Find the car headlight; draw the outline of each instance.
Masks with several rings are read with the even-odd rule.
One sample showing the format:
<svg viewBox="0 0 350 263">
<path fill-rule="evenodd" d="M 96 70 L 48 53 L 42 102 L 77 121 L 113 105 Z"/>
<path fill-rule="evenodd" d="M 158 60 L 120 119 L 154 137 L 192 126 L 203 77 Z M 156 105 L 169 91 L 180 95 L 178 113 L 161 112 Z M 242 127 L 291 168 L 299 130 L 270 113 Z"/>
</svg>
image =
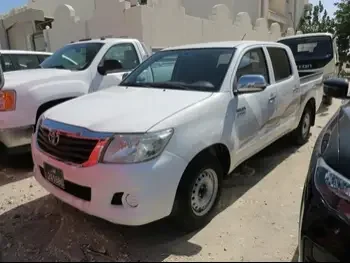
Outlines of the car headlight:
<svg viewBox="0 0 350 263">
<path fill-rule="evenodd" d="M 39 128 L 42 124 L 45 119 L 44 114 L 41 114 L 41 115 L 38 120 L 35 128 L 34 133 L 37 133 Z"/>
<path fill-rule="evenodd" d="M 317 189 L 322 196 L 324 200 L 330 208 L 335 209 L 341 217 L 345 217 L 346 219 L 350 219 L 350 180 L 345 177 L 327 165 L 323 158 L 318 158 L 317 165 L 315 175 L 315 184 Z"/>
<path fill-rule="evenodd" d="M 113 136 L 109 143 L 105 146 L 106 148 L 103 153 L 102 162 L 105 163 L 111 163 L 124 164 L 144 162 L 150 160 L 159 156 L 162 152 L 166 146 L 173 134 L 173 129 L 169 129 L 151 133 L 137 134 L 117 134 Z"/>
</svg>

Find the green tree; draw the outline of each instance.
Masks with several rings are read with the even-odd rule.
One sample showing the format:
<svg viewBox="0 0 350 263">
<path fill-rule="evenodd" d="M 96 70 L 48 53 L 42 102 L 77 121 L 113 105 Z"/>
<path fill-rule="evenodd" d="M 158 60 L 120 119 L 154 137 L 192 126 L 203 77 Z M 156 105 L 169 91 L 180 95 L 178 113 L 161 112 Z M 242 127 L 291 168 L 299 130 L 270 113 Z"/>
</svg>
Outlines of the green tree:
<svg viewBox="0 0 350 263">
<path fill-rule="evenodd" d="M 303 32 L 304 33 L 310 33 L 325 32 L 334 33 L 334 19 L 330 18 L 327 11 L 324 7 L 321 1 L 319 1 L 318 5 L 314 5 L 314 6 L 311 4 L 305 5 L 303 17 L 300 20 L 297 30 L 299 30 Z"/>
<path fill-rule="evenodd" d="M 335 4 L 337 8 L 334 15 L 335 15 L 335 29 L 337 38 L 337 42 L 339 55 L 340 64 L 341 64 L 349 60 L 350 60 L 350 56 L 348 56 L 350 45 L 349 40 L 350 42 L 350 0 L 341 0 L 336 3 Z"/>
</svg>

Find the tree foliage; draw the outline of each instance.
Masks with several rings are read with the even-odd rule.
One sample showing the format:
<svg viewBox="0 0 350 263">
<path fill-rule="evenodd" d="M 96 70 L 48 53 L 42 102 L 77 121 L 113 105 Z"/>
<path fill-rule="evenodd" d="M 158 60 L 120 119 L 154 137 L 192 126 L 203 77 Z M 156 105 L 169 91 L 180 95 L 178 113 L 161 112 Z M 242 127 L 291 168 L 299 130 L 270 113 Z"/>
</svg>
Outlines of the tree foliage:
<svg viewBox="0 0 350 263">
<path fill-rule="evenodd" d="M 314 6 L 311 4 L 305 5 L 303 17 L 300 20 L 297 30 L 299 30 L 303 32 L 304 33 L 310 33 L 325 32 L 334 33 L 334 19 L 330 18 L 327 11 L 324 7 L 321 1 L 319 1 L 318 5 L 314 5 Z"/>
<path fill-rule="evenodd" d="M 335 20 L 334 18 L 335 24 L 335 28 L 337 39 L 338 49 L 340 62 L 342 63 L 348 61 L 350 58 L 350 56 L 348 56 L 350 45 L 349 40 L 350 42 L 350 0 L 339 0 L 335 5 L 337 6 L 337 10 L 335 12 Z"/>
</svg>

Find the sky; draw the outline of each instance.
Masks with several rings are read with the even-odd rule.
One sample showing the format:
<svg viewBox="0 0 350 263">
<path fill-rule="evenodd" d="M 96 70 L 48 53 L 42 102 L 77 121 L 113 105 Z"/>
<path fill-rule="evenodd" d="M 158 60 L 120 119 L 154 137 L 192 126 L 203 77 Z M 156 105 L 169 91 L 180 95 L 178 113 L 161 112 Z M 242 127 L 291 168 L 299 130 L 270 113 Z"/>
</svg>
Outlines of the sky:
<svg viewBox="0 0 350 263">
<path fill-rule="evenodd" d="M 6 13 L 7 12 L 13 8 L 22 6 L 28 3 L 28 0 L 0 0 L 0 14 Z"/>
<path fill-rule="evenodd" d="M 12 8 L 21 6 L 27 3 L 29 1 L 25 0 L 0 0 L 0 14 L 6 13 L 7 12 L 12 9 Z M 320 0 L 324 3 L 323 4 L 331 16 L 335 10 L 334 3 L 337 1 L 335 0 Z M 309 0 L 309 3 L 316 4 L 317 4 L 319 0 Z M 295 0 L 298 1 L 305 1 L 303 0 Z"/>
<path fill-rule="evenodd" d="M 336 10 L 336 6 L 335 8 L 334 3 L 339 2 L 335 0 L 321 0 L 321 1 L 323 4 L 329 15 L 332 16 L 334 12 Z M 309 3 L 314 4 L 312 5 L 318 4 L 319 0 L 309 0 Z M 298 0 L 296 1 L 300 1 L 302 0 Z"/>
</svg>

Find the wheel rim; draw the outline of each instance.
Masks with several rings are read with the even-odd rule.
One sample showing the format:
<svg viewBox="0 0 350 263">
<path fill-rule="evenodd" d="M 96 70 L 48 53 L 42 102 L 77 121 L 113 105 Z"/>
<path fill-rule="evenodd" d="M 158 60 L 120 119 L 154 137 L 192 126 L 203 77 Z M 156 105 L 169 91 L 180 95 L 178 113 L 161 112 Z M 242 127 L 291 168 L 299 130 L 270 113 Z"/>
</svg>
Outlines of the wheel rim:
<svg viewBox="0 0 350 263">
<path fill-rule="evenodd" d="M 191 199 L 191 206 L 193 213 L 197 216 L 203 216 L 209 212 L 213 206 L 218 192 L 218 177 L 216 173 L 213 169 L 206 169 L 200 173 L 196 179 L 195 183 L 192 190 Z"/>
<path fill-rule="evenodd" d="M 304 115 L 304 117 L 302 125 L 302 134 L 303 138 L 306 138 L 307 137 L 309 133 L 311 120 L 310 115 L 308 112 Z"/>
</svg>

